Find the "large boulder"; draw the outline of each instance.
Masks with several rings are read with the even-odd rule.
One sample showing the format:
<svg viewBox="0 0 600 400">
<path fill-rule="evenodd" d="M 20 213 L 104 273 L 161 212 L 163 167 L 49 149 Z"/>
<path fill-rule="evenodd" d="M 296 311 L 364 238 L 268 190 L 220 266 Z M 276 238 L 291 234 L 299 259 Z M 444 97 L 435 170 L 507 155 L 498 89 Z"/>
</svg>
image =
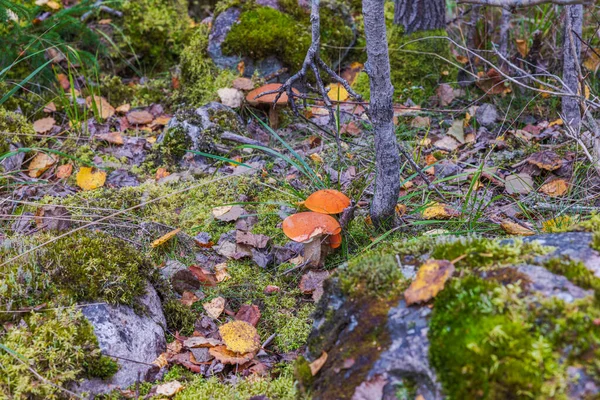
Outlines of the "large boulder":
<svg viewBox="0 0 600 400">
<path fill-rule="evenodd" d="M 107 393 L 116 389 L 124 389 L 138 382 L 152 381 L 156 378 L 159 368 L 151 363 L 162 353 L 166 350 L 166 341 L 165 336 L 166 322 L 159 297 L 152 285 L 148 284 L 146 294 L 139 299 L 140 310 L 135 310 L 130 307 L 121 305 L 115 306 L 104 303 L 93 303 L 82 307 L 83 314 L 93 326 L 102 353 L 115 359 L 119 365 L 119 369 L 110 379 L 104 380 L 96 378 L 92 379 L 87 379 L 77 385 L 76 390 L 81 393 L 85 392 L 91 395 Z"/>
<path fill-rule="evenodd" d="M 525 241 L 495 241 L 478 238 L 455 240 L 425 239 L 420 243 L 398 244 L 352 261 L 326 284 L 326 291 L 317 307 L 314 326 L 305 355 L 298 363 L 298 375 L 305 389 L 310 390 L 313 399 L 340 399 L 367 400 L 469 398 L 514 398 L 515 393 L 526 392 L 533 398 L 559 398 L 582 399 L 598 395 L 600 388 L 593 359 L 598 356 L 596 352 L 600 309 L 595 299 L 599 294 L 600 282 L 595 275 L 600 254 L 592 246 L 592 235 L 583 231 L 530 237 Z M 439 294 L 428 304 L 407 305 L 403 293 L 410 283 L 418 266 L 429 258 L 453 260 L 459 258 L 454 275 Z M 327 352 L 327 362 L 314 377 L 308 369 L 308 363 L 322 356 Z"/>
<path fill-rule="evenodd" d="M 216 65 L 221 68 L 235 69 L 243 65 L 243 76 L 251 77 L 257 70 L 261 76 L 267 76 L 288 67 L 287 76 L 300 68 L 311 42 L 310 11 L 305 1 L 287 1 L 261 0 L 251 7 L 231 7 L 218 14 L 213 23 L 209 39 L 207 52 Z M 321 24 L 323 44 L 345 48 L 350 48 L 356 40 L 356 31 L 349 8 L 342 2 L 332 0 L 321 2 Z M 335 68 L 343 59 L 347 52 L 340 56 L 338 49 L 332 47 L 323 49 L 321 54 L 325 61 Z"/>
</svg>

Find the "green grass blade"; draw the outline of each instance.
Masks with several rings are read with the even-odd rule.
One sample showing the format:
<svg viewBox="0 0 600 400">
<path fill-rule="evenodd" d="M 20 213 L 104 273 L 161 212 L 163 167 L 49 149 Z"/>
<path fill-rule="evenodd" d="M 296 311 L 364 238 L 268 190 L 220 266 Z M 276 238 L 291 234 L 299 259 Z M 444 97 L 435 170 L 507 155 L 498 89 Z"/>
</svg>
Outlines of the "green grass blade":
<svg viewBox="0 0 600 400">
<path fill-rule="evenodd" d="M 40 72 L 49 64 L 53 61 L 52 60 L 48 60 L 48 61 L 40 66 L 25 78 L 18 84 L 16 85 L 3 96 L 0 100 L 0 105 L 1 105 L 9 99 L 16 92 L 24 85 L 28 82 Z"/>
</svg>

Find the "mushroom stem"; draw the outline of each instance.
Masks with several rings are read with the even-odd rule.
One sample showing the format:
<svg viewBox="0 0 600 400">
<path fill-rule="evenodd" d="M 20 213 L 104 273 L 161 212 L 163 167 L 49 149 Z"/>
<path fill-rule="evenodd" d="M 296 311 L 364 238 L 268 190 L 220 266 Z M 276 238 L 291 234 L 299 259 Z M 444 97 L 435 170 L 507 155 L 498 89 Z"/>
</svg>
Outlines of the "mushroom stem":
<svg viewBox="0 0 600 400">
<path fill-rule="evenodd" d="M 272 129 L 278 129 L 279 125 L 279 110 L 276 109 L 276 106 L 270 106 L 269 109 L 269 123 Z"/>
<path fill-rule="evenodd" d="M 309 242 L 304 244 L 304 259 L 308 266 L 313 267 L 317 267 L 320 265 L 321 257 L 321 235 L 315 237 Z"/>
</svg>

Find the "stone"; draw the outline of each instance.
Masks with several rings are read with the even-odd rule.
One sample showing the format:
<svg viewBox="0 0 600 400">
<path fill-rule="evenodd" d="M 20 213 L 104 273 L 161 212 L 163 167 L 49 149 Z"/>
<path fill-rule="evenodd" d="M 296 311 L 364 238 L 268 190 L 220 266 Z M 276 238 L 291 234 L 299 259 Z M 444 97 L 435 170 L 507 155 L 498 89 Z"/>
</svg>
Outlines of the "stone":
<svg viewBox="0 0 600 400">
<path fill-rule="evenodd" d="M 477 108 L 475 115 L 478 124 L 487 128 L 491 128 L 495 124 L 498 119 L 498 112 L 495 106 L 489 103 L 485 103 Z"/>
<path fill-rule="evenodd" d="M 138 382 L 153 381 L 157 376 L 159 368 L 151 364 L 166 348 L 165 332 L 166 322 L 158 294 L 152 286 L 148 283 L 146 294 L 139 299 L 138 303 L 144 308 L 144 312 L 137 313 L 131 307 L 120 305 L 115 306 L 103 303 L 86 305 L 81 308 L 83 314 L 93 326 L 101 350 L 104 355 L 111 356 L 119 363 L 119 369 L 110 379 L 104 380 L 97 378 L 84 380 L 76 385 L 74 389 L 79 393 L 85 392 L 91 395 L 104 394 L 116 389 L 124 389 Z"/>
<path fill-rule="evenodd" d="M 222 104 L 229 107 L 236 108 L 240 107 L 243 103 L 244 97 L 243 93 L 239 90 L 232 88 L 222 88 L 218 89 L 217 93 L 220 99 Z"/>
</svg>

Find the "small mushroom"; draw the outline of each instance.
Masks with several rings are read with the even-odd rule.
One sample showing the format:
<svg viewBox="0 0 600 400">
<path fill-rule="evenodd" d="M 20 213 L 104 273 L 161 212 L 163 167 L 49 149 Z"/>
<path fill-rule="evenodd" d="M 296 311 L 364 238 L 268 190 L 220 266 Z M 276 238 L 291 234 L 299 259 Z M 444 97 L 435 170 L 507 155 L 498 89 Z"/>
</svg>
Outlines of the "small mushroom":
<svg viewBox="0 0 600 400">
<path fill-rule="evenodd" d="M 344 194 L 336 190 L 330 189 L 323 189 L 313 193 L 308 197 L 304 203 L 305 207 L 312 211 L 325 214 L 338 214 L 351 205 L 350 199 Z"/>
<path fill-rule="evenodd" d="M 286 107 L 288 103 L 288 96 L 285 92 L 280 96 L 275 105 L 272 104 L 277 96 L 277 93 L 273 93 L 259 97 L 258 96 L 262 93 L 277 90 L 283 85 L 279 83 L 270 83 L 250 91 L 246 97 L 246 101 L 251 105 L 258 108 L 268 109 L 270 126 L 275 129 L 278 128 L 279 120 L 279 112 L 278 107 Z M 300 94 L 296 89 L 292 89 L 293 93 Z"/>
<path fill-rule="evenodd" d="M 329 215 L 313 212 L 302 212 L 287 217 L 283 222 L 282 226 L 283 230 L 287 237 L 296 242 L 304 243 L 304 258 L 308 265 L 314 267 L 320 266 L 321 258 L 321 238 L 324 236 L 335 235 L 339 235 L 341 231 L 341 227 L 338 221 Z"/>
</svg>

